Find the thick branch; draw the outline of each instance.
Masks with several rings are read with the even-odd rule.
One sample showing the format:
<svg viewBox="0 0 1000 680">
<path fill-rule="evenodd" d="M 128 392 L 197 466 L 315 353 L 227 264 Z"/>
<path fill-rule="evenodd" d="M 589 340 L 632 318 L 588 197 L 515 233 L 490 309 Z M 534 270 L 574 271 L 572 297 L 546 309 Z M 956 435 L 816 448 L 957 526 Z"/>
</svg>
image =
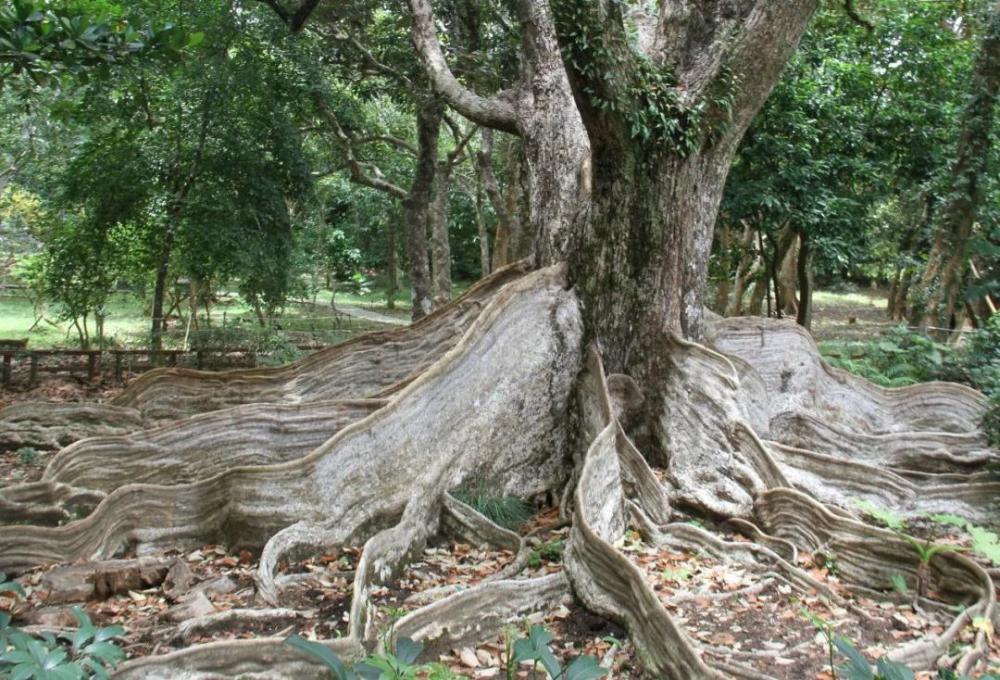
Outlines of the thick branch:
<svg viewBox="0 0 1000 680">
<path fill-rule="evenodd" d="M 383 142 L 416 157 L 418 151 L 414 145 L 407 141 L 397 137 L 389 135 L 372 135 L 357 139 L 357 143 Z"/>
<path fill-rule="evenodd" d="M 673 67 L 688 100 L 693 103 L 701 100 L 724 74 L 730 76 L 737 87 L 733 109 L 734 133 L 728 139 L 737 140 L 770 93 L 782 70 L 795 49 L 818 3 L 814 0 L 789 0 L 781 2 L 766 0 L 744 0 L 735 3 L 718 0 L 706 0 L 695 7 L 687 0 L 668 0 L 661 5 L 658 29 L 650 56 L 653 60 Z"/>
<path fill-rule="evenodd" d="M 400 199 L 404 199 L 408 196 L 408 192 L 402 188 L 378 176 L 373 176 L 365 172 L 362 163 L 355 157 L 353 148 L 354 140 L 344 131 L 331 108 L 322 99 L 317 97 L 316 102 L 318 111 L 329 124 L 334 135 L 343 148 L 348 169 L 350 173 L 352 182 L 378 190 Z"/>
<path fill-rule="evenodd" d="M 320 0 L 306 0 L 291 14 L 275 0 L 259 0 L 264 4 L 268 6 L 289 28 L 293 32 L 297 32 L 301 30 L 312 13 L 319 4 Z"/>
<path fill-rule="evenodd" d="M 409 0 L 412 16 L 412 37 L 419 56 L 436 92 L 442 96 L 452 107 L 471 120 L 485 126 L 517 134 L 516 120 L 513 107 L 510 102 L 498 97 L 486 98 L 466 87 L 457 80 L 448 65 L 441 48 L 433 22 L 433 14 L 430 0 Z"/>
</svg>

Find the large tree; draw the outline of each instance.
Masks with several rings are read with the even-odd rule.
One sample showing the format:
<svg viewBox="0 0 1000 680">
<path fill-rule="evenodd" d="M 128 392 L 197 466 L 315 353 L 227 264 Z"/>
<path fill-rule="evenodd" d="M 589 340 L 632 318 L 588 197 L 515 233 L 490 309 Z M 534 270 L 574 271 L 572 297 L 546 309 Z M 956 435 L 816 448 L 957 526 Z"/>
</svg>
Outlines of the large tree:
<svg viewBox="0 0 1000 680">
<path fill-rule="evenodd" d="M 3 515 L 31 524 L 0 528 L 0 569 L 113 553 L 127 540 L 147 551 L 206 538 L 263 546 L 257 573 L 258 594 L 272 606 L 280 601 L 279 561 L 292 554 L 363 541 L 347 637 L 324 644 L 352 656 L 375 637 L 370 595 L 419 552 L 437 529 L 527 552 L 530 538 L 506 532 L 448 492 L 473 484 L 484 494 L 553 497 L 571 526 L 563 573 L 537 578 L 495 580 L 418 609 L 392 625 L 390 634 L 413 635 L 453 648 L 490 635 L 511 618 L 551 605 L 571 592 L 589 609 L 624 623 L 650 678 L 761 677 L 727 650 L 695 644 L 619 547 L 629 524 L 650 544 L 680 546 L 767 565 L 801 589 L 824 588 L 795 564 L 795 550 L 835 549 L 846 580 L 884 590 L 894 568 L 917 580 L 928 569 L 963 593 L 967 610 L 947 632 L 892 651 L 893 658 L 930 669 L 970 616 L 995 616 L 993 585 L 983 568 L 953 554 L 938 555 L 928 567 L 901 537 L 863 525 L 832 504 L 860 494 L 907 513 L 942 507 L 980 521 L 995 483 L 953 485 L 989 457 L 977 427 L 984 399 L 970 390 L 941 384 L 890 393 L 828 370 L 809 337 L 793 324 L 708 319 L 702 305 L 713 226 L 729 166 L 741 136 L 773 87 L 816 7 L 815 0 L 668 0 L 655 8 L 608 1 L 518 0 L 500 28 L 519 40 L 519 75 L 488 97 L 473 90 L 446 59 L 429 0 L 409 0 L 413 43 L 437 96 L 475 124 L 520 135 L 525 160 L 527 219 L 537 235 L 533 260 L 501 268 L 457 300 L 408 328 L 363 337 L 282 369 L 212 375 L 165 369 L 142 376 L 90 423 L 108 433 L 143 432 L 85 440 L 57 455 L 42 484 L 10 491 Z M 316 670 L 267 639 L 210 644 L 135 662 L 121 671 L 122 677 L 307 677 Z M 80 436 L 80 413 L 64 408 L 42 419 L 5 412 L 13 437 Z M 676 520 L 684 510 L 732 522 L 754 541 L 749 547 Z M 990 643 L 982 628 L 954 666 L 971 671 Z M 63 526 L 41 525 L 72 505 L 87 517 Z M 291 10 L 276 0 L 271 5 L 300 21 L 319 1 Z M 157 485 L 129 485 L 136 478 L 153 478 Z M 209 458 L 200 444 L 216 442 Z"/>
<path fill-rule="evenodd" d="M 950 173 L 947 192 L 935 223 L 933 245 L 918 286 L 911 294 L 909 314 L 910 323 L 948 330 L 960 325 L 964 310 L 962 296 L 969 265 L 969 249 L 974 227 L 986 195 L 987 175 L 995 127 L 997 102 L 1000 97 L 1000 3 L 994 3 L 989 9 L 969 85 L 966 103 L 961 119 L 961 131 Z"/>
</svg>

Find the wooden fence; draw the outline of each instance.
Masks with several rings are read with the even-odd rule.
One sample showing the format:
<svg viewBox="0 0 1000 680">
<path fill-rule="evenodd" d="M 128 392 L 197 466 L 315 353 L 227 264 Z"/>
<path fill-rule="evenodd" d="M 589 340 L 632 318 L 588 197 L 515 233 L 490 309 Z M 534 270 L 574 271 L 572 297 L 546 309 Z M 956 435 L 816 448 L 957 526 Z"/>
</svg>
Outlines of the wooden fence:
<svg viewBox="0 0 1000 680">
<path fill-rule="evenodd" d="M 201 348 L 189 350 L 160 349 L 56 350 L 31 350 L 26 348 L 26 341 L 9 341 L 0 341 L 0 355 L 2 359 L 2 372 L 0 376 L 0 386 L 7 387 L 13 383 L 14 369 L 27 364 L 27 383 L 29 387 L 37 383 L 39 373 L 86 373 L 88 380 L 93 381 L 107 369 L 112 368 L 115 381 L 122 382 L 124 378 L 124 371 L 136 362 L 144 363 L 146 367 L 165 366 L 175 367 L 183 363 L 196 369 L 217 368 L 221 365 L 231 369 L 235 363 L 242 367 L 256 367 L 261 354 L 268 355 L 255 348 L 234 347 Z M 322 349 L 327 345 L 297 345 L 299 351 L 314 351 Z M 242 359 L 234 362 L 234 358 Z"/>
</svg>

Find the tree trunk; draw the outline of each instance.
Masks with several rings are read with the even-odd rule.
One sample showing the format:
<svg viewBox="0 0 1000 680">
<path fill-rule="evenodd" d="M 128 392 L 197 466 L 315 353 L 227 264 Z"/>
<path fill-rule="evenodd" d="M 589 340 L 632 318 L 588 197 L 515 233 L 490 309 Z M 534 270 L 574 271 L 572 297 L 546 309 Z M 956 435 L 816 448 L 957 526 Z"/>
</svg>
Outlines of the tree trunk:
<svg viewBox="0 0 1000 680">
<path fill-rule="evenodd" d="M 717 260 L 719 264 L 720 274 L 716 283 L 714 301 L 712 306 L 713 310 L 720 314 L 724 314 L 729 301 L 734 275 L 733 269 L 738 266 L 735 261 L 733 250 L 733 231 L 728 225 L 722 221 L 716 228 Z"/>
<path fill-rule="evenodd" d="M 955 161 L 952 170 L 948 197 L 940 212 L 933 245 L 918 286 L 912 293 L 909 319 L 911 324 L 923 327 L 932 326 L 945 330 L 955 328 L 962 304 L 961 295 L 967 264 L 968 244 L 983 197 L 983 184 L 990 152 L 994 113 L 1000 85 L 1000 1 L 992 5 L 982 42 L 977 55 L 970 87 L 968 102 L 962 116 L 962 127 Z"/>
<path fill-rule="evenodd" d="M 726 316 L 739 316 L 743 314 L 743 301 L 747 287 L 759 271 L 759 261 L 755 253 L 753 245 L 753 230 L 744 222 L 742 235 L 739 243 L 731 295 L 722 313 Z"/>
<path fill-rule="evenodd" d="M 497 219 L 493 249 L 492 267 L 483 267 L 484 271 L 498 268 L 509 263 L 508 251 L 511 228 L 511 215 L 496 177 L 493 167 L 493 130 L 484 127 L 481 131 L 481 146 L 477 157 L 479 173 L 482 179 L 483 186 Z"/>
<path fill-rule="evenodd" d="M 811 329 L 812 308 L 812 289 L 813 291 L 811 265 L 812 251 L 808 233 L 799 233 L 799 242 L 797 268 L 797 274 L 800 297 L 796 317 L 797 323 L 807 329 Z"/>
<path fill-rule="evenodd" d="M 174 233 L 172 228 L 168 227 L 163 239 L 156 274 L 153 297 L 152 308 L 151 347 L 156 350 L 162 349 L 162 335 L 165 328 L 164 309 L 164 303 L 168 273 L 174 239 Z"/>
<path fill-rule="evenodd" d="M 643 366 L 658 353 L 666 329 L 692 338 L 701 335 L 702 299 L 713 228 L 728 165 L 711 153 L 682 158 L 669 154 L 648 158 L 639 144 L 594 145 L 592 202 L 586 227 L 574 236 L 570 262 L 572 278 L 585 301 L 585 315 L 601 346 L 606 367 L 614 373 L 644 374 L 657 368 Z"/>
<path fill-rule="evenodd" d="M 802 236 L 797 234 L 788 226 L 787 229 L 790 233 L 789 242 L 783 254 L 779 254 L 780 258 L 777 279 L 776 306 L 783 316 L 793 317 L 797 316 L 799 304 L 796 299 L 796 283 L 798 278 L 799 249 Z"/>
<path fill-rule="evenodd" d="M 417 114 L 418 142 L 418 155 L 413 181 L 408 194 L 404 201 L 404 219 L 408 265 L 408 274 L 411 288 L 412 316 L 414 322 L 431 312 L 433 306 L 433 290 L 428 253 L 428 237 L 427 230 L 437 162 L 438 144 L 443 108 L 439 100 L 431 97 L 419 107 Z"/>
<path fill-rule="evenodd" d="M 484 211 L 484 194 L 482 185 L 477 183 L 475 190 L 474 205 L 480 256 L 480 277 L 486 277 L 491 271 L 489 238 Z"/>
<path fill-rule="evenodd" d="M 764 316 L 764 305 L 765 297 L 769 297 L 770 278 L 767 273 L 766 265 L 762 263 L 759 269 L 751 291 L 750 299 L 746 309 L 748 315 L 755 316 Z"/>
<path fill-rule="evenodd" d="M 388 226 L 386 235 L 387 247 L 387 257 L 386 257 L 388 272 L 387 271 L 388 283 L 386 295 L 388 309 L 395 309 L 395 300 L 399 290 L 399 270 L 397 236 L 397 224 L 395 219 L 391 219 Z"/>
<path fill-rule="evenodd" d="M 439 162 L 435 171 L 433 195 L 428 211 L 431 245 L 430 249 L 433 290 L 432 298 L 435 307 L 440 307 L 450 301 L 452 284 L 451 273 L 451 258 L 448 227 L 449 189 L 452 166 L 450 162 Z"/>
</svg>

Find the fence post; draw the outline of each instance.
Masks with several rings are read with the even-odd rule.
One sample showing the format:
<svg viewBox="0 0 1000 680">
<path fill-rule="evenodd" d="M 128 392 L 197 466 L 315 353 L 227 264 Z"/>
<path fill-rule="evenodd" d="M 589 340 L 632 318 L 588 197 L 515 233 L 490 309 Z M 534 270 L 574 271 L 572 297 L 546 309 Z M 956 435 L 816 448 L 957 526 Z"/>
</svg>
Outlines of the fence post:
<svg viewBox="0 0 1000 680">
<path fill-rule="evenodd" d="M 88 382 L 92 382 L 95 378 L 97 371 L 97 362 L 98 354 L 94 352 L 90 352 L 88 355 Z"/>
<path fill-rule="evenodd" d="M 122 357 L 121 352 L 116 350 L 114 353 L 115 361 L 114 369 L 115 377 L 116 382 L 121 383 L 122 381 Z"/>
<path fill-rule="evenodd" d="M 6 386 L 10 383 L 11 373 L 12 353 L 5 351 L 3 360 L 2 377 L 2 385 Z"/>
<path fill-rule="evenodd" d="M 30 355 L 29 387 L 34 387 L 37 381 L 38 365 L 38 357 L 33 351 Z"/>
</svg>

